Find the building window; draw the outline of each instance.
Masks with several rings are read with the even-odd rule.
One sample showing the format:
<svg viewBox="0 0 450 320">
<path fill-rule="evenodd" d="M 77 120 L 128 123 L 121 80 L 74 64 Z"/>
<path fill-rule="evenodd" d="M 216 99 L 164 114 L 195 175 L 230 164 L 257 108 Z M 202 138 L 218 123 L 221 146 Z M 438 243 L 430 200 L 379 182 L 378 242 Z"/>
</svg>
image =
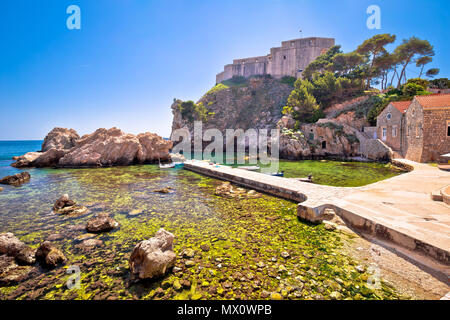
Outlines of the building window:
<svg viewBox="0 0 450 320">
<path fill-rule="evenodd" d="M 397 127 L 395 124 L 392 128 L 392 136 L 395 137 L 397 136 Z"/>
<path fill-rule="evenodd" d="M 326 141 L 322 141 L 322 149 L 326 149 Z"/>
<path fill-rule="evenodd" d="M 450 120 L 447 120 L 447 137 L 450 137 Z"/>
<path fill-rule="evenodd" d="M 391 112 L 390 114 L 389 112 L 386 116 L 387 121 L 388 120 L 391 120 L 392 116 Z"/>
<path fill-rule="evenodd" d="M 286 56 L 283 56 L 283 59 L 286 60 Z"/>
<path fill-rule="evenodd" d="M 386 141 L 387 135 L 387 129 L 388 128 L 384 127 L 382 129 L 382 140 L 385 141 Z"/>
</svg>

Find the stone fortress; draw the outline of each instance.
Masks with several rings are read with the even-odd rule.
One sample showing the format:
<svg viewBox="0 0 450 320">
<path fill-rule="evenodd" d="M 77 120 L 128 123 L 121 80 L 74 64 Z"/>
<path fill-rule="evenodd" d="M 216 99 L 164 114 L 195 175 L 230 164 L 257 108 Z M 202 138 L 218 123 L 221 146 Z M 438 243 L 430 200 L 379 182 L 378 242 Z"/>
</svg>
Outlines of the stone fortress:
<svg viewBox="0 0 450 320">
<path fill-rule="evenodd" d="M 279 79 L 285 76 L 289 76 L 299 78 L 303 70 L 314 60 L 319 56 L 324 53 L 330 48 L 335 45 L 335 39 L 329 38 L 310 37 L 306 38 L 296 39 L 282 42 L 281 47 L 270 48 L 270 54 L 264 56 L 233 60 L 233 64 L 226 65 L 223 72 L 216 75 L 216 84 L 237 76 L 249 77 L 259 75 L 270 75 L 275 78 Z"/>
</svg>

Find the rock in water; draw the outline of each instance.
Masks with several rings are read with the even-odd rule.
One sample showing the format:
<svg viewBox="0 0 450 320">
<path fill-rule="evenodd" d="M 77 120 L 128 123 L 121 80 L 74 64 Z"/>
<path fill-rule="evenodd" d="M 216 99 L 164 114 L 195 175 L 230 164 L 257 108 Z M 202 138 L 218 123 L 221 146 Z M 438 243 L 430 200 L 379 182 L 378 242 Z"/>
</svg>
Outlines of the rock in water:
<svg viewBox="0 0 450 320">
<path fill-rule="evenodd" d="M 158 160 L 165 161 L 169 160 L 169 151 L 172 147 L 172 142 L 164 140 L 163 138 L 155 134 L 147 133 L 137 135 L 127 134 L 117 128 L 105 129 L 97 129 L 93 134 L 86 135 L 76 142 L 76 146 L 59 161 L 58 165 L 62 167 L 95 167 L 119 165 L 129 165 L 137 163 L 148 163 L 157 162 Z"/>
<path fill-rule="evenodd" d="M 134 248 L 129 261 L 129 265 L 132 277 L 133 280 L 142 279 L 150 279 L 160 277 L 173 267 L 175 263 L 176 257 L 172 247 L 174 238 L 174 235 L 161 228 L 155 235 L 153 238 L 141 242 Z"/>
<path fill-rule="evenodd" d="M 166 161 L 170 160 L 169 151 L 173 145 L 171 141 L 167 141 L 155 134 L 151 133 L 145 133 L 137 135 L 127 134 L 117 128 L 105 129 L 98 129 L 94 133 L 86 135 L 80 138 L 73 129 L 55 128 L 45 138 L 42 148 L 42 152 L 32 152 L 19 157 L 15 157 L 16 162 L 11 165 L 15 167 L 90 167 L 121 165 L 129 165 L 137 163 L 153 163 L 159 160 Z"/>
<path fill-rule="evenodd" d="M 42 156 L 42 152 L 30 152 L 18 157 L 13 157 L 13 160 L 17 161 L 16 162 L 10 165 L 17 168 L 30 167 L 34 160 L 35 161 L 41 154 Z"/>
<path fill-rule="evenodd" d="M 24 264 L 33 264 L 35 261 L 35 251 L 26 245 L 11 233 L 0 233 L 0 254 L 5 254 L 15 258 L 17 262 Z"/>
<path fill-rule="evenodd" d="M 31 273 L 34 268 L 30 266 L 18 266 L 13 257 L 6 255 L 0 255 L 0 286 L 10 286 L 15 285 L 29 278 Z"/>
<path fill-rule="evenodd" d="M 57 211 L 63 209 L 63 208 L 76 205 L 76 203 L 72 200 L 69 198 L 68 194 L 64 194 L 56 201 L 53 207 L 54 211 Z"/>
<path fill-rule="evenodd" d="M 86 230 L 91 233 L 95 233 L 106 232 L 114 229 L 118 227 L 119 223 L 112 218 L 110 217 L 108 213 L 99 213 L 97 216 L 88 220 L 86 227 Z"/>
<path fill-rule="evenodd" d="M 80 139 L 79 135 L 75 130 L 63 128 L 56 127 L 47 134 L 42 145 L 42 152 L 48 151 L 52 149 L 63 150 L 67 150 L 73 148 L 75 145 L 76 141 Z"/>
<path fill-rule="evenodd" d="M 58 249 L 52 245 L 49 241 L 46 241 L 41 244 L 41 246 L 37 249 L 36 254 L 36 258 L 43 262 L 46 266 L 51 267 L 56 267 L 57 265 L 65 263 L 66 259 L 63 253 Z"/>
<path fill-rule="evenodd" d="M 10 176 L 7 176 L 1 179 L 0 180 L 0 184 L 4 184 L 8 185 L 19 186 L 24 183 L 29 181 L 31 177 L 29 173 L 27 172 L 24 172 Z"/>
<path fill-rule="evenodd" d="M 61 214 L 72 216 L 78 216 L 83 214 L 87 212 L 87 208 L 83 206 L 77 206 L 75 201 L 71 200 L 67 194 L 65 194 L 59 198 L 55 203 L 53 207 L 53 211 L 56 213 Z"/>
</svg>

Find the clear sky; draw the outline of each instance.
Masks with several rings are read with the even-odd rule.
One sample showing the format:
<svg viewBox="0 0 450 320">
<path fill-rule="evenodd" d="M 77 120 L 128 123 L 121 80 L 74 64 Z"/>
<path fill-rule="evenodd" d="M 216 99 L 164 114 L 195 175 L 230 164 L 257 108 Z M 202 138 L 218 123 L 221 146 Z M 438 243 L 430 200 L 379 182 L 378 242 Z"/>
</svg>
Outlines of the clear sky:
<svg viewBox="0 0 450 320">
<path fill-rule="evenodd" d="M 0 0 L 0 140 L 41 139 L 55 126 L 74 128 L 81 134 L 89 133 L 100 127 L 119 127 L 127 132 L 134 133 L 149 131 L 168 137 L 170 133 L 172 118 L 170 106 L 174 98 L 197 100 L 215 84 L 215 75 L 234 59 L 268 54 L 271 47 L 278 46 L 284 40 L 310 36 L 334 37 L 345 51 L 352 51 L 364 40 L 378 33 L 392 33 L 397 35 L 397 45 L 402 39 L 414 36 L 429 40 L 435 47 L 436 55 L 430 67 L 440 67 L 442 77 L 450 77 L 450 47 L 449 36 L 450 0 L 392 0 L 388 1 L 372 0 L 183 0 L 38 0 Z M 381 30 L 368 30 L 366 8 L 373 3 L 381 7 Z M 74 4 L 81 8 L 81 30 L 70 30 L 66 27 L 67 7 Z M 414 67 L 409 67 L 408 77 L 418 70 Z"/>
</svg>

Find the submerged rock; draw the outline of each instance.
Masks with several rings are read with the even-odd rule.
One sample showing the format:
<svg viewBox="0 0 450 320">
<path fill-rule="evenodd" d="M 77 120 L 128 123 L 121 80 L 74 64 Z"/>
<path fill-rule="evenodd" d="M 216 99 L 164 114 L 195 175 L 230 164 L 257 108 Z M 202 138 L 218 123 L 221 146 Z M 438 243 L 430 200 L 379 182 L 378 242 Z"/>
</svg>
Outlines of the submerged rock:
<svg viewBox="0 0 450 320">
<path fill-rule="evenodd" d="M 46 266 L 51 267 L 55 267 L 60 264 L 64 264 L 66 261 L 66 259 L 63 253 L 49 242 L 50 241 L 46 241 L 41 244 L 41 246 L 37 249 L 36 254 L 36 258 L 45 264 Z"/>
<path fill-rule="evenodd" d="M 20 186 L 20 185 L 29 181 L 31 177 L 29 173 L 27 172 L 22 172 L 14 175 L 8 176 L 7 176 L 1 179 L 0 180 L 0 184 L 11 185 L 16 186 Z"/>
<path fill-rule="evenodd" d="M 10 286 L 15 285 L 23 281 L 28 279 L 30 275 L 34 268 L 30 266 L 19 266 L 13 257 L 6 255 L 0 255 L 0 286 Z"/>
<path fill-rule="evenodd" d="M 86 225 L 86 230 L 91 233 L 95 233 L 106 232 L 114 229 L 118 227 L 119 223 L 117 221 L 110 217 L 111 216 L 107 213 L 99 213 L 99 214 L 89 220 L 88 221 Z"/>
<path fill-rule="evenodd" d="M 166 188 L 158 189 L 154 190 L 154 192 L 159 193 L 166 194 L 171 192 L 169 191 L 173 188 L 168 187 L 164 187 Z"/>
<path fill-rule="evenodd" d="M 103 241 L 98 239 L 88 239 L 83 241 L 75 246 L 84 250 L 90 250 L 94 248 L 95 247 L 103 245 Z"/>
<path fill-rule="evenodd" d="M 215 191 L 215 195 L 227 198 L 256 198 L 260 197 L 260 194 L 253 190 L 249 190 L 248 193 L 245 189 L 241 188 L 234 188 L 230 182 L 224 182 L 219 186 L 217 187 Z"/>
<path fill-rule="evenodd" d="M 174 266 L 176 257 L 172 247 L 174 238 L 174 235 L 161 228 L 155 235 L 153 238 L 141 242 L 134 248 L 129 261 L 129 265 L 132 277 L 132 280 L 143 279 L 150 279 L 160 277 L 162 276 Z"/>
<path fill-rule="evenodd" d="M 15 237 L 13 233 L 0 233 L 0 254 L 5 254 L 16 259 L 17 262 L 24 264 L 33 264 L 35 261 L 35 251 L 29 247 L 21 241 L 16 237 Z"/>
<path fill-rule="evenodd" d="M 67 194 L 63 194 L 58 200 L 57 199 L 53 207 L 53 211 L 58 214 L 60 214 L 72 216 L 78 216 L 83 214 L 87 212 L 88 210 L 86 207 L 82 206 L 78 206 L 75 201 L 71 200 Z"/>
</svg>

